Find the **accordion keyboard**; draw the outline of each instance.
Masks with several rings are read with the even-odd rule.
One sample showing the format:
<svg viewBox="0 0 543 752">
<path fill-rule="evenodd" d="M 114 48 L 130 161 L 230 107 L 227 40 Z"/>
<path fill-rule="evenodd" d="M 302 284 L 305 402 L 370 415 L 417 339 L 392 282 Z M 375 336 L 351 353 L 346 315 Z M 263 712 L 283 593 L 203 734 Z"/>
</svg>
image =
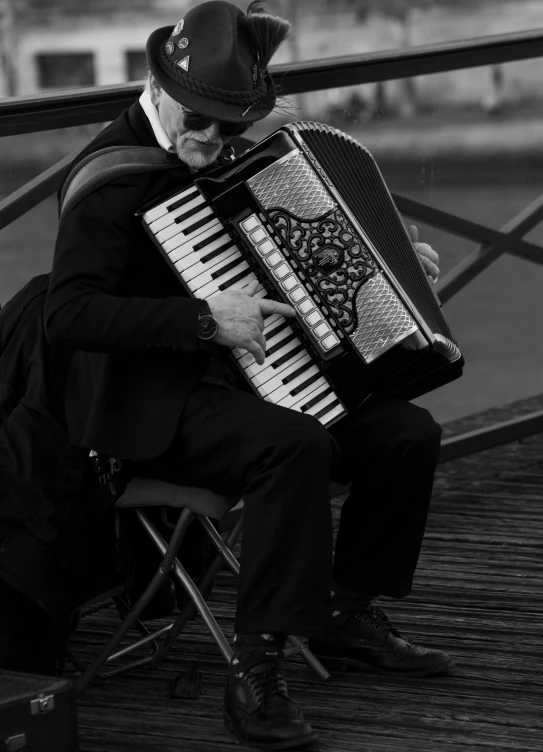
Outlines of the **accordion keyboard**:
<svg viewBox="0 0 543 752">
<path fill-rule="evenodd" d="M 194 185 L 143 213 L 143 221 L 159 248 L 163 251 L 185 285 L 196 298 L 208 299 L 229 289 L 239 289 L 257 279 L 246 257 L 240 251 L 210 206 Z M 289 324 L 289 320 L 278 314 L 265 317 L 266 358 L 263 365 L 258 365 L 252 355 L 239 348 L 233 348 L 232 353 L 253 389 L 267 401 L 314 416 L 326 427 L 347 413 L 329 381 L 321 372 L 320 366 L 308 348 Z M 260 284 L 255 297 L 268 297 L 273 291 Z"/>
</svg>

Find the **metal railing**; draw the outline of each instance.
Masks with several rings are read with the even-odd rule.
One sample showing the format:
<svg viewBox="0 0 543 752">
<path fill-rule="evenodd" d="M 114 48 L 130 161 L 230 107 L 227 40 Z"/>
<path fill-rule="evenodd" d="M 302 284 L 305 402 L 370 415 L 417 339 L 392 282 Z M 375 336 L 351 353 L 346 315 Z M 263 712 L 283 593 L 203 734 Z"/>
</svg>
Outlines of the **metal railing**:
<svg viewBox="0 0 543 752">
<path fill-rule="evenodd" d="M 543 56 L 543 28 L 532 31 L 486 37 L 465 41 L 361 55 L 355 55 L 270 67 L 274 78 L 284 96 L 292 94 L 496 64 Z M 444 276 L 436 289 L 443 302 L 449 300 L 505 252 L 538 264 L 543 263 L 543 247 L 525 240 L 524 236 L 543 220 L 543 194 L 506 223 L 499 231 L 396 194 L 392 194 L 400 211 L 411 218 L 452 234 L 476 242 L 479 246 Z M 27 133 L 112 120 L 135 101 L 141 91 L 141 84 L 127 84 L 118 86 L 96 87 L 53 94 L 8 99 L 0 102 L 0 136 Z M 543 410 L 516 419 L 447 439 L 443 442 L 441 462 L 543 431 Z M 0 202 L 0 229 L 17 219 L 58 189 L 64 171 L 77 155 L 76 150 Z"/>
</svg>

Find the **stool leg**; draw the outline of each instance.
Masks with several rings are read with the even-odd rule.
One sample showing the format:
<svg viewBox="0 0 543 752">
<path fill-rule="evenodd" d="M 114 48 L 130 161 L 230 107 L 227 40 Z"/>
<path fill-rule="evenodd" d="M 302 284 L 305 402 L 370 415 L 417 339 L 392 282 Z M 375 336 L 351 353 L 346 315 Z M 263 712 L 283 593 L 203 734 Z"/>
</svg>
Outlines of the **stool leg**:
<svg viewBox="0 0 543 752">
<path fill-rule="evenodd" d="M 221 540 L 221 549 L 215 556 L 204 574 L 198 582 L 198 588 L 203 598 L 207 598 L 212 588 L 217 575 L 224 562 L 224 557 L 221 550 L 226 546 L 229 550 L 234 546 L 240 535 L 242 530 L 242 514 L 240 516 L 229 533 L 225 541 Z M 158 667 L 164 659 L 165 655 L 169 651 L 187 622 L 194 614 L 196 610 L 195 604 L 190 600 L 185 606 L 176 620 L 164 641 L 153 656 L 150 662 L 151 667 Z M 210 525 L 214 530 L 214 526 Z"/>
<path fill-rule="evenodd" d="M 175 555 L 190 523 L 194 516 L 190 510 L 184 509 L 180 516 L 176 527 L 171 537 L 169 546 L 164 545 L 164 557 L 159 568 L 149 584 L 129 613 L 121 623 L 95 660 L 88 668 L 76 684 L 76 691 L 78 695 L 83 693 L 89 684 L 139 617 L 143 610 L 158 590 L 162 582 L 170 572 Z M 142 513 L 136 509 L 136 515 L 141 519 Z"/>
<path fill-rule="evenodd" d="M 219 550 L 228 566 L 235 575 L 239 576 L 240 567 L 239 563 L 230 550 L 230 546 L 226 547 L 221 537 L 208 518 L 197 514 L 197 518 L 209 535 Z M 305 643 L 295 636 L 289 634 L 288 639 L 295 650 L 292 652 L 300 652 L 306 663 L 317 675 L 321 681 L 325 681 L 329 679 L 331 675 L 324 666 L 310 650 Z M 241 525 L 242 517 L 238 521 Z"/>
<path fill-rule="evenodd" d="M 173 563 L 174 573 L 188 593 L 226 660 L 229 664 L 233 656 L 233 652 L 206 603 L 192 579 L 176 558 L 174 558 Z M 165 542 L 141 511 L 137 510 L 137 514 L 142 524 L 161 552 L 165 554 L 168 548 Z"/>
</svg>

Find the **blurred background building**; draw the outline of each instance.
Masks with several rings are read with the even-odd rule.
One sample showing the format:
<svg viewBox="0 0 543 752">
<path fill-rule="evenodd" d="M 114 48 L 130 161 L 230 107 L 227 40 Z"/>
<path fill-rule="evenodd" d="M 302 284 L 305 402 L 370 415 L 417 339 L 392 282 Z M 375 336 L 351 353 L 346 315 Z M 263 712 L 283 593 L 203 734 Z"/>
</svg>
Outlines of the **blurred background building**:
<svg viewBox="0 0 543 752">
<path fill-rule="evenodd" d="M 146 74 L 145 41 L 152 28 L 175 23 L 195 2 L 187 0 L 95 0 L 91 3 L 74 0 L 0 0 L 0 96 L 28 95 L 54 89 L 107 85 L 139 80 Z M 543 26 L 543 2 L 539 0 L 269 0 L 265 7 L 293 20 L 296 32 L 290 42 L 277 55 L 276 62 L 314 59 L 469 38 Z M 490 110 L 499 109 L 504 103 L 543 98 L 543 60 L 532 60 L 508 66 L 445 73 L 411 80 L 344 88 L 307 95 L 301 99 L 305 117 L 348 106 L 356 116 L 370 117 L 378 109 L 398 110 L 404 116 L 443 104 L 462 104 L 479 105 Z M 236 2 L 245 8 L 248 2 Z"/>
</svg>

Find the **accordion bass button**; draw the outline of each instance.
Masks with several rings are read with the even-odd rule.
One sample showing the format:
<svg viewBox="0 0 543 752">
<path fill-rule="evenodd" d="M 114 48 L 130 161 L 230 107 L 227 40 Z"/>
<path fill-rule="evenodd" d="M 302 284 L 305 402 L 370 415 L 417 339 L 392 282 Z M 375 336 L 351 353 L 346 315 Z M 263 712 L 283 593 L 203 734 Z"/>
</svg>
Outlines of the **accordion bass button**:
<svg viewBox="0 0 543 752">
<path fill-rule="evenodd" d="M 318 343 L 322 349 L 327 351 L 339 344 L 339 340 L 337 336 L 333 333 L 323 339 Z"/>
<path fill-rule="evenodd" d="M 249 233 L 251 232 L 260 226 L 260 222 L 255 215 L 252 215 L 240 223 L 241 227 L 243 228 L 245 232 Z"/>
<path fill-rule="evenodd" d="M 313 333 L 321 340 L 325 335 L 330 333 L 331 329 L 327 323 L 323 321 L 322 323 L 317 326 L 313 329 Z"/>
<path fill-rule="evenodd" d="M 285 292 L 290 293 L 294 288 L 298 287 L 298 281 L 294 274 L 292 274 L 281 280 L 280 284 L 282 288 Z"/>
</svg>

